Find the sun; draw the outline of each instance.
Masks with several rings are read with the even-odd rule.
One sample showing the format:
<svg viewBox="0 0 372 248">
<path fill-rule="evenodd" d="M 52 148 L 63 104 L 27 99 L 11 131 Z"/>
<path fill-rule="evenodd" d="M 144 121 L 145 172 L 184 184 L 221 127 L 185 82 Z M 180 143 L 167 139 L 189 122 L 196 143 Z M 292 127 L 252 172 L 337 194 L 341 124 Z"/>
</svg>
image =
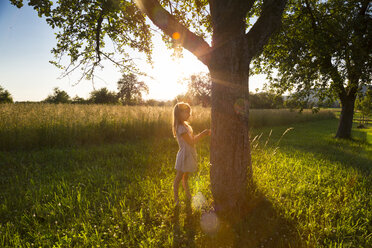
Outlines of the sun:
<svg viewBox="0 0 372 248">
<path fill-rule="evenodd" d="M 149 94 L 144 96 L 144 99 L 173 100 L 176 96 L 187 92 L 187 84 L 182 82 L 185 78 L 189 77 L 193 74 L 200 73 L 200 72 L 207 73 L 209 72 L 208 67 L 198 60 L 195 55 L 184 49 L 182 58 L 172 58 L 172 51 L 166 47 L 160 36 L 155 36 L 154 41 L 153 62 L 153 68 L 144 71 L 152 78 L 143 79 L 149 87 Z M 250 91 L 254 91 L 257 88 L 262 91 L 262 87 L 266 80 L 265 75 L 251 75 L 249 81 L 249 85 Z"/>
<path fill-rule="evenodd" d="M 189 77 L 193 74 L 208 71 L 207 67 L 188 51 L 184 51 L 183 58 L 172 58 L 171 51 L 165 48 L 161 50 L 153 55 L 154 67 L 149 74 L 154 78 L 151 80 L 147 80 L 147 85 L 148 83 L 150 94 L 145 98 L 149 99 L 153 99 L 170 100 L 174 99 L 177 95 L 186 93 L 187 89 L 187 83 L 182 83 L 185 78 Z"/>
</svg>

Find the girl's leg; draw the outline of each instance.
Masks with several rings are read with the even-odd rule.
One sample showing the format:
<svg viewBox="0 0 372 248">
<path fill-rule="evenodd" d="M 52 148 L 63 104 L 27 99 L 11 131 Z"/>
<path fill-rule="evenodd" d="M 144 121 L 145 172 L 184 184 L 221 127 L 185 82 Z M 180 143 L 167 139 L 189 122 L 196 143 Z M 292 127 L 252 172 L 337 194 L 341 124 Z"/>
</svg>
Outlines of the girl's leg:
<svg viewBox="0 0 372 248">
<path fill-rule="evenodd" d="M 176 205 L 180 204 L 179 203 L 179 201 L 178 194 L 179 184 L 182 178 L 183 172 L 179 171 L 177 171 L 176 177 L 175 177 L 173 186 L 174 192 L 174 200 Z"/>
<path fill-rule="evenodd" d="M 191 200 L 191 195 L 189 189 L 188 180 L 189 176 L 189 172 L 188 174 L 187 172 L 183 174 L 182 183 L 183 183 L 183 187 L 185 191 L 187 199 L 190 200 Z"/>
</svg>

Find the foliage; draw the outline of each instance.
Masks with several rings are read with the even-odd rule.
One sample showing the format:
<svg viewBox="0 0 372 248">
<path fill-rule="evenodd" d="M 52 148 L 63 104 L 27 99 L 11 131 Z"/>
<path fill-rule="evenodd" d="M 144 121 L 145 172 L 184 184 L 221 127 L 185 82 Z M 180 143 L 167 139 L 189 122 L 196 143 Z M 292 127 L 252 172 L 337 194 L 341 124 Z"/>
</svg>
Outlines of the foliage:
<svg viewBox="0 0 372 248">
<path fill-rule="evenodd" d="M 1 163 L 0 176 L 0 246 L 7 247 L 182 247 L 293 247 L 370 247 L 372 243 L 369 221 L 372 217 L 370 190 L 371 186 L 371 145 L 358 141 L 333 140 L 333 131 L 338 124 L 333 120 L 291 125 L 294 129 L 281 138 L 287 127 L 252 129 L 252 158 L 256 190 L 252 196 L 249 214 L 241 222 L 236 230 L 220 221 L 218 232 L 205 233 L 201 227 L 202 217 L 210 213 L 212 202 L 209 175 L 209 139 L 197 146 L 199 169 L 190 179 L 190 185 L 195 201 L 189 205 L 184 201 L 185 197 L 181 189 L 181 206 L 178 210 L 172 207 L 172 185 L 174 177 L 174 164 L 178 147 L 174 138 L 156 139 L 147 139 L 139 141 L 76 147 L 35 149 L 31 151 L 0 152 Z"/>
<path fill-rule="evenodd" d="M 136 6 L 134 1 L 127 0 L 123 1 L 113 0 L 97 0 L 93 1 L 79 0 L 72 1 L 68 0 L 53 1 L 47 0 L 27 0 L 28 4 L 33 7 L 38 13 L 39 17 L 44 16 L 48 24 L 57 31 L 56 34 L 57 45 L 51 50 L 57 60 L 49 62 L 64 70 L 64 77 L 79 67 L 83 70 L 83 76 L 87 76 L 88 79 L 94 77 L 94 73 L 97 66 L 102 67 L 101 60 L 107 60 L 113 63 L 125 71 L 131 71 L 135 70 L 135 66 L 127 50 L 133 49 L 146 54 L 149 61 L 151 61 L 151 52 L 152 48 L 150 27 L 146 22 L 145 18 Z M 64 55 L 68 55 L 70 59 L 70 64 L 64 65 L 60 63 L 61 59 Z M 10 0 L 10 2 L 19 8 L 23 6 L 23 0 Z M 113 42 L 113 47 L 107 46 L 107 41 L 111 39 Z"/>
<path fill-rule="evenodd" d="M 74 104 L 85 104 L 89 103 L 89 101 L 84 99 L 85 98 L 79 97 L 77 94 L 72 100 L 71 102 Z"/>
<path fill-rule="evenodd" d="M 258 56 L 254 62 L 256 72 L 263 72 L 268 74 L 271 81 L 271 86 L 282 92 L 295 90 L 297 99 L 304 99 L 315 92 L 321 100 L 328 96 L 333 97 L 355 93 L 359 88 L 372 82 L 372 56 L 371 52 L 372 30 L 372 17 L 368 11 L 368 1 L 338 1 L 334 0 L 322 1 L 306 1 L 290 1 L 283 17 L 283 23 L 281 31 L 270 39 L 269 44 L 265 46 L 262 56 Z"/>
<path fill-rule="evenodd" d="M 211 95 L 212 81 L 209 73 L 197 73 L 199 74 L 194 74 L 190 76 L 190 77 L 186 79 L 186 83 L 188 84 L 188 90 L 187 95 L 189 95 L 193 97 L 193 103 L 198 105 L 199 104 L 200 104 L 204 107 L 211 106 Z"/>
<path fill-rule="evenodd" d="M 43 100 L 44 102 L 48 103 L 52 103 L 56 104 L 61 103 L 67 103 L 71 102 L 71 101 L 70 97 L 66 91 L 61 90 L 57 87 L 56 86 L 53 90 L 53 94 L 48 96 L 47 98 Z"/>
<path fill-rule="evenodd" d="M 19 8 L 26 2 L 36 10 L 39 17 L 45 17 L 47 22 L 52 28 L 57 30 L 56 35 L 57 45 L 51 50 L 57 60 L 49 62 L 64 70 L 63 77 L 79 68 L 83 69 L 83 75 L 93 79 L 96 67 L 102 67 L 102 60 L 109 60 L 127 73 L 132 72 L 138 73 L 135 64 L 128 51 L 134 50 L 146 54 L 148 62 L 151 62 L 152 44 L 151 39 L 153 31 L 136 4 L 140 5 L 141 1 L 123 0 L 96 0 L 92 1 L 80 0 L 73 1 L 67 0 L 54 1 L 46 0 L 9 0 L 12 4 Z M 188 38 L 198 42 L 204 39 L 211 39 L 213 31 L 210 7 L 210 1 L 204 0 L 190 0 L 186 1 L 174 0 L 161 0 L 159 7 L 154 9 L 152 13 L 160 23 L 155 23 L 162 28 L 176 24 L 183 30 L 178 30 L 183 37 L 175 39 L 173 32 L 169 34 L 163 30 L 162 37 L 168 47 L 174 49 L 174 54 L 182 57 L 182 47 L 192 50 L 201 44 L 191 46 L 187 45 L 188 41 L 183 36 L 185 31 L 190 32 Z M 248 1 L 242 5 L 244 7 L 238 9 L 239 17 L 246 22 L 245 29 L 246 33 L 255 25 L 254 31 L 256 37 L 261 36 L 260 26 L 270 24 L 270 30 L 274 25 L 263 20 L 254 25 L 250 20 L 259 16 L 263 7 L 268 9 L 265 13 L 265 19 L 270 11 L 276 15 L 272 2 L 265 4 L 261 1 Z M 60 63 L 62 57 L 67 55 L 71 60 L 67 66 Z M 252 43 L 252 47 L 260 47 L 262 42 Z M 110 39 L 113 44 L 112 48 L 106 44 Z M 235 3 L 230 6 L 235 8 L 239 5 Z M 120 60 L 114 55 L 119 53 Z M 249 38 L 249 42 L 254 41 Z"/>
<path fill-rule="evenodd" d="M 165 101 L 153 99 L 149 99 L 144 102 L 144 105 L 151 106 L 174 106 L 173 100 L 172 102 L 171 100 Z"/>
<path fill-rule="evenodd" d="M 121 79 L 117 82 L 119 93 L 118 91 L 118 96 L 122 103 L 126 105 L 133 105 L 141 103 L 143 101 L 142 97 L 142 93 L 149 93 L 149 89 L 147 85 L 142 81 L 138 81 L 137 76 L 132 73 L 128 74 L 123 74 Z"/>
<path fill-rule="evenodd" d="M 56 35 L 57 45 L 51 50 L 57 60 L 50 62 L 65 72 L 61 75 L 65 76 L 80 67 L 83 71 L 83 76 L 93 79 L 96 67 L 102 67 L 102 60 L 107 60 L 113 63 L 126 73 L 139 73 L 129 51 L 138 51 L 147 55 L 147 61 L 151 63 L 152 43 L 151 39 L 152 35 L 151 29 L 144 16 L 136 5 L 136 1 L 126 0 L 122 1 L 116 0 L 96 0 L 92 1 L 80 0 L 75 1 L 63 0 L 55 2 L 47 0 L 9 0 L 12 4 L 19 8 L 26 2 L 35 9 L 40 17 L 45 17 L 50 27 L 57 30 Z M 166 0 L 161 2 L 163 6 L 168 8 L 172 15 L 186 27 L 193 28 L 198 36 L 206 37 L 212 32 L 211 21 L 208 6 L 208 1 L 177 1 Z M 173 48 L 176 54 L 182 53 L 181 45 L 169 36 L 163 35 L 163 39 L 169 48 Z M 66 55 L 70 58 L 70 63 L 66 65 L 60 63 L 61 58 Z M 112 41 L 113 47 L 107 45 L 108 40 Z"/>
<path fill-rule="evenodd" d="M 321 94 L 321 89 L 315 90 L 317 89 L 315 89 L 309 90 L 308 95 L 306 96 L 301 92 L 294 92 L 288 96 L 285 97 L 284 106 L 287 108 L 295 109 L 299 109 L 301 110 L 307 108 L 321 107 L 324 108 L 339 108 L 340 104 L 338 100 L 333 96 L 329 96 L 319 97 L 319 94 Z"/>
<path fill-rule="evenodd" d="M 184 81 L 188 86 L 188 90 L 186 94 L 177 96 L 177 100 L 187 102 L 193 105 L 201 105 L 204 107 L 211 106 L 211 95 L 212 81 L 209 73 L 197 73 L 199 74 L 194 74 L 184 80 Z M 271 92 L 260 92 L 254 93 L 250 92 L 249 95 L 250 109 L 275 109 L 283 107 L 283 97 Z"/>
<path fill-rule="evenodd" d="M 1 86 L 0 87 L 0 103 L 13 103 L 13 99 L 10 93 Z"/>
<path fill-rule="evenodd" d="M 250 108 L 255 109 L 275 109 L 282 108 L 283 106 L 283 97 L 269 92 L 257 92 L 256 94 L 252 93 L 251 92 L 249 96 Z"/>
<path fill-rule="evenodd" d="M 254 63 L 256 72 L 267 73 L 271 83 L 271 87 L 282 93 L 289 91 L 292 95 L 294 102 L 300 102 L 301 109 L 309 97 L 316 93 L 318 98 L 322 103 L 327 97 L 332 100 L 338 98 L 342 108 L 339 125 L 336 134 L 336 138 L 351 139 L 352 124 L 354 113 L 354 104 L 358 90 L 367 85 L 371 85 L 372 79 L 372 11 L 372 4 L 369 0 L 351 1 L 339 1 L 335 0 L 319 1 L 289 1 L 283 19 L 282 29 L 269 43 L 264 49 L 262 56 L 257 57 Z"/>
<path fill-rule="evenodd" d="M 117 104 L 119 103 L 117 94 L 115 92 L 111 91 L 110 91 L 105 87 L 98 90 L 93 90 L 90 94 L 90 99 L 89 97 L 88 101 L 95 104 Z"/>
</svg>

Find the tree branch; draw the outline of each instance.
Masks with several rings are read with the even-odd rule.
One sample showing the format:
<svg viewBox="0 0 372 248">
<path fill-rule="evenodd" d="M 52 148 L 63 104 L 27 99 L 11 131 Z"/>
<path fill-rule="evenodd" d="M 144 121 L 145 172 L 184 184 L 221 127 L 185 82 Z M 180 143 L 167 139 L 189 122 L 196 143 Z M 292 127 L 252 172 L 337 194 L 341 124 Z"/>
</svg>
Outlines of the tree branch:
<svg viewBox="0 0 372 248">
<path fill-rule="evenodd" d="M 201 37 L 196 35 L 190 31 L 184 26 L 177 21 L 174 17 L 159 4 L 158 0 L 136 0 L 136 2 L 141 11 L 145 13 L 155 25 L 159 27 L 165 34 L 179 41 L 181 45 L 192 53 L 202 62 L 206 65 L 209 65 L 209 60 L 211 49 L 207 42 Z M 176 36 L 179 35 L 179 37 Z"/>
<path fill-rule="evenodd" d="M 252 58 L 262 50 L 264 45 L 267 43 L 272 33 L 276 31 L 280 27 L 282 14 L 284 10 L 287 0 L 264 0 L 262 8 L 262 12 L 260 16 L 256 22 L 250 30 L 245 36 L 246 43 L 247 45 L 246 56 Z"/>
<path fill-rule="evenodd" d="M 327 73 L 329 75 L 333 82 L 333 86 L 335 87 L 340 98 L 340 99 L 346 97 L 347 95 L 347 93 L 343 83 L 344 83 L 344 81 L 338 70 L 332 64 L 330 55 L 325 55 L 321 60 L 321 67 L 323 67 L 326 74 Z"/>
<path fill-rule="evenodd" d="M 97 21 L 97 27 L 95 40 L 96 42 L 96 46 L 95 51 L 96 49 L 97 62 L 98 64 L 101 60 L 100 53 L 100 38 L 102 25 L 103 19 L 103 10 L 102 10 Z"/>
</svg>

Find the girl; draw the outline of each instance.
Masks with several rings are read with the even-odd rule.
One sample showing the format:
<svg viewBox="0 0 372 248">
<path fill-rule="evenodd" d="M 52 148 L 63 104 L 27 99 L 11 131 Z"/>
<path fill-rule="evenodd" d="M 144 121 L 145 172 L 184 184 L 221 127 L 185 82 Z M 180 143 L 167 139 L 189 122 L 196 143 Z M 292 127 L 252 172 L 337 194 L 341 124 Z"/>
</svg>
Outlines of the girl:
<svg viewBox="0 0 372 248">
<path fill-rule="evenodd" d="M 191 195 L 189 190 L 188 181 L 189 173 L 195 172 L 197 169 L 197 159 L 196 150 L 194 145 L 202 138 L 205 136 L 210 135 L 211 131 L 207 129 L 197 135 L 193 136 L 193 131 L 191 127 L 187 121 L 191 114 L 191 108 L 189 104 L 183 102 L 179 102 L 174 106 L 173 113 L 173 126 L 172 128 L 174 137 L 176 138 L 179 145 L 179 150 L 177 154 L 175 168 L 177 172 L 174 181 L 174 195 L 175 205 L 178 206 L 179 204 L 178 191 L 180 181 L 182 180 L 183 187 L 185 191 L 187 199 L 191 201 Z"/>
</svg>

